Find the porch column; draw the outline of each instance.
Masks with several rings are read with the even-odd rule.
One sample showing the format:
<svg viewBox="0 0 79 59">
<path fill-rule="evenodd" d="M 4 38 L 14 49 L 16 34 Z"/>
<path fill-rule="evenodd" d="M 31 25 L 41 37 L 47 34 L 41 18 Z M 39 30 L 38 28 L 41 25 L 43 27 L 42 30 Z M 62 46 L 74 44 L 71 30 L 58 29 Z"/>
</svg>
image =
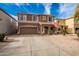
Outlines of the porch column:
<svg viewBox="0 0 79 59">
<path fill-rule="evenodd" d="M 43 35 L 45 33 L 45 29 L 43 25 L 42 29 L 43 31 Z"/>
<path fill-rule="evenodd" d="M 18 31 L 17 34 L 20 34 L 20 27 L 18 27 Z"/>
<path fill-rule="evenodd" d="M 42 34 L 42 23 L 40 26 L 40 34 Z"/>
<path fill-rule="evenodd" d="M 49 32 L 51 28 L 52 27 L 48 26 L 48 34 L 50 34 L 50 32 Z"/>
</svg>

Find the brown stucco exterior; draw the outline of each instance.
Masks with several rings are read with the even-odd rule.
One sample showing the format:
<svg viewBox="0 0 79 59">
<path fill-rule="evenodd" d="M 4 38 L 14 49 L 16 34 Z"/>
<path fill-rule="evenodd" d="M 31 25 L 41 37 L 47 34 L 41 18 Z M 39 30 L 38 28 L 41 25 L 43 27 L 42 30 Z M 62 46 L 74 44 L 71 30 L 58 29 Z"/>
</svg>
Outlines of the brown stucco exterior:
<svg viewBox="0 0 79 59">
<path fill-rule="evenodd" d="M 26 19 L 22 20 L 19 20 L 20 18 L 18 16 L 18 29 L 18 31 L 19 29 L 18 34 L 42 34 L 47 33 L 48 35 L 50 28 L 51 30 L 51 28 L 53 24 L 53 17 L 49 15 L 42 15 L 38 14 L 40 15 L 32 14 L 19 13 L 18 15 L 22 16 L 20 15 L 24 16 L 23 15 L 27 16 L 27 21 Z M 38 21 L 33 21 L 32 16 L 34 16 L 38 17 Z M 50 16 L 50 21 L 48 21 L 48 19 Z M 47 26 L 47 30 L 45 29 Z"/>
</svg>

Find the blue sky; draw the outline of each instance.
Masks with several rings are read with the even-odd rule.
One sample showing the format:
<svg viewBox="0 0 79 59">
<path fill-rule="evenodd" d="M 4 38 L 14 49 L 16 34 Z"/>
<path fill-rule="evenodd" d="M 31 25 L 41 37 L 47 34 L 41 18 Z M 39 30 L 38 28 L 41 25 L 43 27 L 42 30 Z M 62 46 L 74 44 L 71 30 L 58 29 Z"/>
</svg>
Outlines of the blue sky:
<svg viewBox="0 0 79 59">
<path fill-rule="evenodd" d="M 36 14 L 49 14 L 56 17 L 57 18 L 64 19 L 74 16 L 74 12 L 76 7 L 78 4 L 74 3 L 0 3 L 0 8 L 2 8 L 8 13 L 11 15 L 16 18 L 17 14 L 17 12 L 31 13 Z"/>
</svg>

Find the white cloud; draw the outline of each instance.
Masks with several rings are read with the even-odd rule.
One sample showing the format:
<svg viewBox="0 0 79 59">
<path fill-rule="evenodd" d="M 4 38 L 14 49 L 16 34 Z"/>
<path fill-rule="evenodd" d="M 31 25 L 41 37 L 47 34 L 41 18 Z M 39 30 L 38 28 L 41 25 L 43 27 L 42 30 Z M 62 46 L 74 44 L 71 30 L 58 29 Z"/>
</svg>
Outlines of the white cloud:
<svg viewBox="0 0 79 59">
<path fill-rule="evenodd" d="M 76 3 L 66 3 L 64 4 L 65 3 L 61 4 L 60 5 L 59 9 L 60 13 L 59 11 L 59 17 L 63 18 L 67 18 L 74 15 L 75 9 L 77 5 Z"/>
<path fill-rule="evenodd" d="M 29 3 L 15 3 L 15 5 L 19 6 L 25 4 L 29 6 L 31 4 Z"/>
<path fill-rule="evenodd" d="M 64 4 L 60 4 L 59 10 L 60 8 L 60 13 L 64 12 L 65 11 L 66 11 L 68 5 Z"/>
<path fill-rule="evenodd" d="M 67 3 L 65 4 L 60 4 L 60 13 L 65 12 L 74 8 L 74 6 L 75 8 L 77 4 L 71 4 Z"/>
<path fill-rule="evenodd" d="M 50 14 L 50 11 L 52 3 L 47 3 L 43 4 L 43 5 L 45 9 L 45 12 L 43 13 L 48 14 Z"/>
<path fill-rule="evenodd" d="M 19 7 L 19 6 L 23 4 L 21 3 L 15 3 L 15 5 Z"/>
</svg>

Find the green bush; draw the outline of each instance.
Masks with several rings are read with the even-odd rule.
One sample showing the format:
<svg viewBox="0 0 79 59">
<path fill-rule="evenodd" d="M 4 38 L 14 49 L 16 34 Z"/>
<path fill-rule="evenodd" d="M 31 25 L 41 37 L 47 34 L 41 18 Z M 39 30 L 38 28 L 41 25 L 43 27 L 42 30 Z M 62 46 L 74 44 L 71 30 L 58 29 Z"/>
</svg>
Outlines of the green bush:
<svg viewBox="0 0 79 59">
<path fill-rule="evenodd" d="M 51 30 L 49 32 L 50 34 L 54 34 L 52 33 L 55 31 Z"/>
<path fill-rule="evenodd" d="M 78 29 L 76 33 L 77 35 L 79 38 L 79 31 Z"/>
<path fill-rule="evenodd" d="M 3 42 L 5 37 L 5 33 L 1 33 L 0 36 L 0 42 Z"/>
</svg>

